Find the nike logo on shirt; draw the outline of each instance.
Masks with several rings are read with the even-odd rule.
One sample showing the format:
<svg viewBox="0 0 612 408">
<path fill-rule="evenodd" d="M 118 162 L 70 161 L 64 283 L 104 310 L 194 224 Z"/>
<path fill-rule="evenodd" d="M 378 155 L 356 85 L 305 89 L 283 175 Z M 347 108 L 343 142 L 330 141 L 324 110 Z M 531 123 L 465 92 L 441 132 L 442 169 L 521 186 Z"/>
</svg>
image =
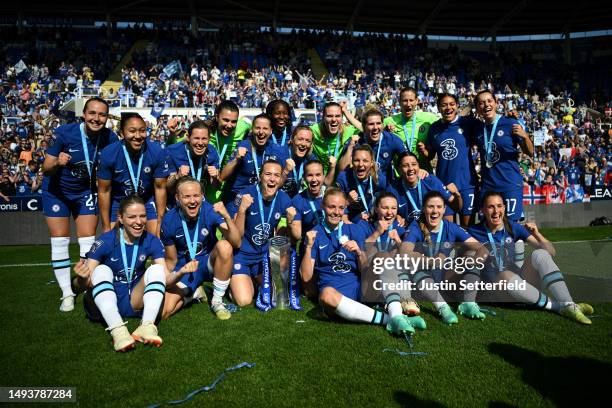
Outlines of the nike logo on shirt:
<svg viewBox="0 0 612 408">
<path fill-rule="evenodd" d="M 406 203 L 402 204 L 399 205 L 400 208 L 406 205 Z"/>
<path fill-rule="evenodd" d="M 111 257 L 110 260 L 114 262 L 118 261 L 118 259 L 114 258 Z"/>
<path fill-rule="evenodd" d="M 120 173 L 124 171 L 122 170 L 115 170 L 114 172 L 116 173 Z"/>
<path fill-rule="evenodd" d="M 178 238 L 182 237 L 185 235 L 183 234 L 179 234 L 175 236 Z"/>
<path fill-rule="evenodd" d="M 250 211 L 250 215 L 256 215 L 259 213 L 257 212 Z"/>
<path fill-rule="evenodd" d="M 73 149 L 69 148 L 68 151 L 70 153 L 81 151 L 78 149 Z"/>
<path fill-rule="evenodd" d="M 323 249 L 327 247 L 329 245 L 322 245 L 324 246 L 319 246 L 319 249 Z"/>
<path fill-rule="evenodd" d="M 304 214 L 307 214 L 311 212 L 311 210 L 306 210 L 308 211 L 304 211 Z"/>
</svg>

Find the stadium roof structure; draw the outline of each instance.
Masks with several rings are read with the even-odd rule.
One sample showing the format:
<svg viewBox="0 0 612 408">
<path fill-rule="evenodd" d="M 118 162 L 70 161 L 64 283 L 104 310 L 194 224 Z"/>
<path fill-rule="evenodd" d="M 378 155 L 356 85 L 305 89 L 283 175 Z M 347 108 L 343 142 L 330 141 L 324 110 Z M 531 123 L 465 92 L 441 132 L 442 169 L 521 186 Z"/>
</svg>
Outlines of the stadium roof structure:
<svg viewBox="0 0 612 408">
<path fill-rule="evenodd" d="M 219 26 L 225 23 L 251 23 L 255 25 L 266 26 L 345 30 L 361 32 L 391 32 L 395 33 L 481 37 L 538 34 L 553 34 L 612 29 L 612 0 L 584 0 L 572 2 L 549 0 L 486 1 L 480 0 L 311 0 L 302 2 L 273 0 L 264 1 L 208 0 L 102 0 L 85 2 L 81 0 L 56 1 L 50 3 L 46 0 L 29 0 L 24 2 L 2 2 L 0 8 L 5 19 L 19 16 L 27 21 L 28 17 L 90 19 L 94 21 L 120 21 L 149 22 L 161 19 L 172 19 L 189 21 L 195 15 L 201 26 Z"/>
</svg>

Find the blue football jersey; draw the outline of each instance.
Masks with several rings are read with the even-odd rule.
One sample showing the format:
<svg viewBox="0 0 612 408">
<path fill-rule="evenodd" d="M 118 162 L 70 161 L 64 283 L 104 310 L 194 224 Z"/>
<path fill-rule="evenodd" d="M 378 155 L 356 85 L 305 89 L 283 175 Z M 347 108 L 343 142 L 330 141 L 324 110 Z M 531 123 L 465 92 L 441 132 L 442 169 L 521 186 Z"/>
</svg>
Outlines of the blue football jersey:
<svg viewBox="0 0 612 408">
<path fill-rule="evenodd" d="M 493 124 L 488 124 L 480 123 L 479 127 L 476 133 L 476 143 L 479 149 L 481 160 L 481 173 L 483 188 L 487 191 L 497 191 L 501 192 L 521 189 L 523 185 L 523 180 L 519 170 L 518 160 L 519 152 L 519 137 L 512 134 L 512 125 L 519 124 L 517 120 L 505 117 L 500 117 L 496 128 L 491 147 L 491 158 L 492 168 L 488 168 L 486 164 L 486 155 L 484 135 L 484 129 L 486 125 L 487 134 L 491 137 Z"/>
<path fill-rule="evenodd" d="M 72 157 L 66 166 L 59 167 L 56 173 L 50 176 L 45 176 L 43 182 L 42 189 L 51 192 L 56 195 L 81 195 L 85 192 L 91 191 L 96 176 L 95 172 L 97 163 L 103 149 L 112 143 L 118 141 L 117 134 L 104 127 L 95 139 L 86 136 L 85 140 L 87 145 L 88 160 L 92 172 L 91 179 L 85 157 L 85 151 L 82 141 L 80 124 L 70 124 L 56 128 L 46 153 L 57 158 L 62 151 Z"/>
<path fill-rule="evenodd" d="M 406 228 L 400 226 L 396 220 L 394 220 L 389 231 L 387 230 L 380 235 L 377 241 L 377 248 L 381 251 L 387 251 L 392 249 L 396 244 L 390 237 L 388 232 L 395 229 L 400 239 L 402 239 L 406 233 Z M 357 223 L 363 225 L 366 239 L 372 235 L 376 231 L 378 227 L 377 221 Z"/>
<path fill-rule="evenodd" d="M 503 253 L 505 265 L 509 265 L 514 262 L 515 247 L 514 245 L 516 241 L 521 240 L 526 241 L 531 234 L 523 225 L 510 221 L 511 233 L 504 228 L 491 234 L 496 248 L 497 257 L 499 254 L 503 244 Z M 485 223 L 481 223 L 468 227 L 468 232 L 477 240 L 486 246 L 490 253 L 490 256 L 487 261 L 486 266 L 494 269 L 497 265 L 497 260 L 495 259 L 491 244 L 488 238 L 488 233 Z"/>
<path fill-rule="evenodd" d="M 240 205 L 242 195 L 249 194 L 253 199 L 253 204 L 246 210 L 244 234 L 241 245 L 240 252 L 251 255 L 260 255 L 268 252 L 269 239 L 274 235 L 274 230 L 277 226 L 281 217 L 285 216 L 287 208 L 291 207 L 291 200 L 286 193 L 282 191 L 278 191 L 275 200 L 266 200 L 262 198 L 263 210 L 259 208 L 258 192 L 256 186 L 248 186 L 241 191 L 232 202 L 228 204 L 227 210 L 232 217 L 236 214 Z"/>
<path fill-rule="evenodd" d="M 476 184 L 476 175 L 474 165 L 470 151 L 470 141 L 474 140 L 474 128 L 478 125 L 478 121 L 472 117 L 463 117 L 459 116 L 453 122 L 449 123 L 439 120 L 430 127 L 426 144 L 431 151 L 437 154 L 436 176 L 446 185 L 450 183 L 454 183 L 458 190 L 473 189 Z"/>
<path fill-rule="evenodd" d="M 117 142 L 107 147 L 102 151 L 98 169 L 98 178 L 111 181 L 112 196 L 112 200 L 116 202 L 129 195 L 137 194 L 146 201 L 153 197 L 154 191 L 154 179 L 159 178 L 167 178 L 169 169 L 166 150 L 160 148 L 156 143 L 145 142 L 137 155 L 129 155 L 130 163 L 128 164 L 124 155 L 123 146 L 124 142 Z M 133 170 L 134 175 L 138 180 L 138 187 L 134 187 L 128 167 L 129 164 Z M 140 174 L 138 174 L 139 161 L 142 154 L 142 165 Z"/>
<path fill-rule="evenodd" d="M 348 215 L 351 222 L 357 222 L 360 218 L 362 212 L 372 210 L 377 193 L 387 190 L 387 185 L 386 178 L 383 174 L 379 174 L 377 183 L 374 182 L 371 176 L 366 177 L 364 180 L 358 180 L 352 168 L 347 168 L 339 174 L 336 182 L 339 188 L 348 195 L 353 190 L 357 192 L 360 200 L 348 206 Z M 359 186 L 360 186 L 363 193 L 363 199 L 359 191 Z M 365 198 L 367 209 L 363 202 Z"/>
<path fill-rule="evenodd" d="M 313 230 L 317 232 L 311 253 L 314 263 L 314 270 L 318 277 L 319 289 L 328 286 L 341 290 L 342 287 L 357 285 L 359 284 L 358 259 L 356 255 L 342 247 L 341 241 L 353 240 L 360 244 L 362 250 L 366 237 L 364 228 L 357 224 L 339 224 L 335 230 L 329 232 L 323 225 L 319 224 Z"/>
<path fill-rule="evenodd" d="M 410 225 L 407 232 L 402 242 L 410 242 L 415 244 L 415 251 L 430 256 L 435 256 L 439 253 L 443 253 L 446 257 L 450 254 L 456 242 L 463 242 L 471 237 L 469 233 L 460 226 L 450 221 L 443 219 L 443 228 L 442 235 L 439 242 L 439 251 L 435 253 L 435 249 L 438 238 L 439 232 L 430 232 L 430 244 L 425 243 L 425 238 L 421 230 L 417 221 L 413 221 Z"/>
<path fill-rule="evenodd" d="M 287 149 L 269 141 L 262 150 L 255 150 L 255 157 L 253 154 L 252 146 L 250 140 L 244 140 L 237 143 L 236 151 L 232 154 L 231 161 L 236 157 L 238 147 L 243 147 L 247 149 L 247 153 L 240 161 L 234 170 L 235 178 L 232 188 L 232 192 L 239 192 L 246 187 L 256 185 L 258 180 L 257 168 L 260 172 L 263 163 L 267 160 L 271 159 L 279 161 L 283 168 L 288 157 Z"/>
<path fill-rule="evenodd" d="M 209 144 L 203 156 L 201 157 L 196 156 L 190 149 L 186 142 L 180 142 L 170 146 L 166 149 L 169 159 L 169 173 L 176 173 L 181 166 L 190 166 L 189 157 L 190 157 L 193 164 L 193 170 L 190 170 L 190 176 L 196 179 L 201 164 L 202 168 L 200 181 L 208 174 L 206 167 L 209 166 L 213 166 L 219 170 L 219 157 L 217 152 L 213 145 Z M 202 157 L 206 160 L 202 163 Z M 194 170 L 196 174 L 192 174 Z"/>
<path fill-rule="evenodd" d="M 288 175 L 286 180 L 284 184 L 281 188 L 292 198 L 300 191 L 303 179 L 304 169 L 305 164 L 312 160 L 316 159 L 317 156 L 311 155 L 300 158 L 296 156 L 291 156 L 295 163 L 295 167 Z"/>
<path fill-rule="evenodd" d="M 400 138 L 391 132 L 383 131 L 378 142 L 374 143 L 368 142 L 367 138 L 362 133 L 357 145 L 369 144 L 374 153 L 374 158 L 377 166 L 378 174 L 384 174 L 387 178 L 391 177 L 393 168 L 393 161 L 396 156 L 406 151 L 406 146 Z M 345 149 L 347 148 L 350 140 L 345 143 Z"/>
<path fill-rule="evenodd" d="M 575 166 L 570 166 L 566 169 L 567 179 L 568 177 L 568 182 L 570 185 L 579 184 L 580 180 L 581 172 L 579 168 Z"/>
<path fill-rule="evenodd" d="M 196 250 L 196 259 L 200 260 L 210 254 L 217 242 L 216 229 L 225 222 L 221 216 L 215 212 L 212 205 L 203 200 L 197 220 L 187 220 L 186 224 L 189 236 L 193 243 L 194 235 L 197 243 Z M 177 252 L 177 270 L 191 260 L 181 216 L 181 209 L 177 206 L 165 214 L 162 222 L 160 236 L 162 243 L 166 246 L 175 245 Z M 198 232 L 195 231 L 196 225 L 198 226 Z"/>
<path fill-rule="evenodd" d="M 395 195 L 398 201 L 398 214 L 407 220 L 408 223 L 419 217 L 422 209 L 423 199 L 428 192 L 433 191 L 437 191 L 441 193 L 448 205 L 448 201 L 452 195 L 444 186 L 440 179 L 433 175 L 429 175 L 420 181 L 421 191 L 420 195 L 418 186 L 412 187 L 405 185 L 401 179 L 394 180 L 386 189 Z M 413 202 L 408 197 L 409 194 Z"/>
<path fill-rule="evenodd" d="M 289 143 L 291 139 L 292 134 L 292 130 L 290 126 L 288 128 L 287 126 L 281 131 L 273 131 L 273 132 L 270 138 L 270 142 L 277 145 L 289 148 Z"/>
<path fill-rule="evenodd" d="M 144 274 L 146 267 L 146 262 L 149 257 L 154 260 L 159 259 L 164 259 L 164 249 L 160 240 L 156 236 L 144 231 L 138 242 L 138 253 L 133 273 L 129 283 L 122 256 L 118 229 L 114 229 L 103 234 L 95 241 L 90 250 L 86 255 L 88 259 L 93 259 L 109 267 L 113 271 L 114 277 L 114 283 L 118 283 L 129 284 L 132 289 Z M 130 269 L 134 245 L 126 244 L 126 261 Z"/>
<path fill-rule="evenodd" d="M 322 202 L 322 196 L 313 198 L 307 190 L 305 190 L 295 196 L 292 200 L 292 205 L 296 210 L 296 215 L 294 220 L 301 222 L 302 230 L 302 237 L 305 237 L 306 232 L 312 230 L 315 226 L 319 224 L 323 217 Z"/>
</svg>

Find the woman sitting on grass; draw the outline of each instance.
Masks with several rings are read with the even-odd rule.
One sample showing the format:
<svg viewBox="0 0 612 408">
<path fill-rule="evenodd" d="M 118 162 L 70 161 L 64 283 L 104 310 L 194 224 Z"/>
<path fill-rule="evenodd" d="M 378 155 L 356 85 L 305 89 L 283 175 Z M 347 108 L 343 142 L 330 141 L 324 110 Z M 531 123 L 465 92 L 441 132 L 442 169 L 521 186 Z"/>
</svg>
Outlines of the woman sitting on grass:
<svg viewBox="0 0 612 408">
<path fill-rule="evenodd" d="M 457 317 L 443 298 L 434 286 L 434 282 L 440 282 L 446 277 L 443 269 L 439 267 L 451 254 L 456 242 L 460 242 L 468 249 L 476 251 L 481 245 L 458 225 L 443 218 L 446 209 L 444 197 L 440 192 L 433 190 L 426 194 L 423 200 L 422 210 L 418 220 L 412 222 L 408 228 L 408 232 L 403 240 L 402 252 L 414 258 L 419 262 L 420 268 L 414 272 L 411 278 L 414 285 L 421 293 L 425 299 L 432 302 L 436 308 L 443 322 L 449 325 L 458 323 Z M 465 302 L 459 306 L 459 314 L 465 314 Z M 468 313 L 468 317 L 482 318 L 480 315 L 476 316 Z"/>
<path fill-rule="evenodd" d="M 522 303 L 531 304 L 538 308 L 555 312 L 583 324 L 591 324 L 591 320 L 584 314 L 593 314 L 593 308 L 587 303 L 574 303 L 559 268 L 552 258 L 556 252 L 553 245 L 539 231 L 535 223 L 528 223 L 523 226 L 506 218 L 504 201 L 501 193 L 490 191 L 484 194 L 482 204 L 483 222 L 468 229 L 470 234 L 488 248 L 489 257 L 484 269 L 480 273 L 480 279 L 489 282 L 506 281 L 510 283 L 522 283 L 524 278 L 536 277 L 552 296 L 552 301 L 544 292 L 525 281 L 525 289 L 519 289 L 507 290 L 512 299 Z M 515 264 L 515 246 L 518 241 L 524 241 L 532 245 L 535 249 L 520 267 Z"/>
<path fill-rule="evenodd" d="M 393 302 L 394 306 L 388 305 L 389 315 L 373 309 L 360 302 L 361 293 L 361 273 L 365 271 L 368 265 L 367 258 L 359 243 L 365 241 L 365 230 L 361 224 L 345 224 L 342 219 L 347 207 L 347 199 L 345 194 L 337 188 L 328 188 L 322 202 L 324 220 L 305 235 L 307 241 L 301 267 L 301 273 L 305 288 L 312 287 L 311 281 L 317 282 L 318 299 L 326 311 L 349 321 L 385 325 L 388 331 L 397 335 L 415 332 L 407 317 L 403 315 L 399 299 Z M 317 295 L 313 293 L 306 293 L 310 296 Z"/>
<path fill-rule="evenodd" d="M 163 342 L 158 333 L 155 323 L 159 316 L 164 297 L 166 284 L 174 284 L 176 279 L 166 271 L 163 245 L 156 236 L 146 231 L 147 216 L 144 199 L 133 195 L 120 201 L 116 227 L 101 235 L 95 242 L 87 254 L 87 260 L 80 261 L 75 267 L 75 272 L 79 276 L 80 284 L 92 288 L 86 292 L 84 300 L 85 311 L 88 318 L 93 321 L 106 323 L 112 337 L 115 351 L 121 352 L 133 349 L 136 341 L 160 347 Z M 141 325 L 130 335 L 123 319 L 129 317 L 142 317 Z M 190 273 L 195 271 L 197 264 L 190 262 L 183 267 L 180 273 Z M 153 264 L 144 270 L 148 258 L 153 259 Z"/>
</svg>

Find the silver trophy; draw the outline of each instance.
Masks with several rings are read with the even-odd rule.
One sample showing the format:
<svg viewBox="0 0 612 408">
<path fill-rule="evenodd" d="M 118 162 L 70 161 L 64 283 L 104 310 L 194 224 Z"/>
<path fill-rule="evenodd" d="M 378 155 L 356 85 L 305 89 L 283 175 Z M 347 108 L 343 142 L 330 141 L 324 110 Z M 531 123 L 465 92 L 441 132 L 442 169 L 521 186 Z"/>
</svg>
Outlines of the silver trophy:
<svg viewBox="0 0 612 408">
<path fill-rule="evenodd" d="M 270 271 L 272 287 L 273 288 L 271 296 L 276 300 L 276 309 L 287 309 L 289 306 L 289 273 L 290 251 L 291 250 L 289 238 L 284 236 L 276 236 L 270 239 Z"/>
</svg>

